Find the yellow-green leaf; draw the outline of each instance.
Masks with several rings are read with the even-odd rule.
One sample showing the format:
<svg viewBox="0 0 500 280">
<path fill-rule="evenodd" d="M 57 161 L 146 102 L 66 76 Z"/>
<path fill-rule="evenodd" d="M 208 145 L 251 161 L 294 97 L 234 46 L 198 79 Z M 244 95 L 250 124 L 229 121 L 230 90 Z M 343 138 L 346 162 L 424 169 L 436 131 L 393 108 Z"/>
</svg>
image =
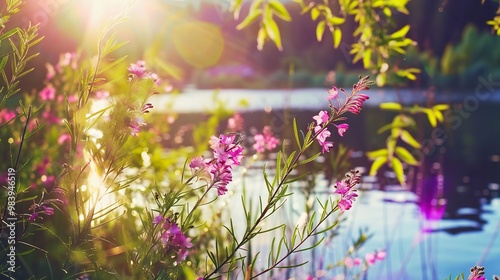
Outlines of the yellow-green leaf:
<svg viewBox="0 0 500 280">
<path fill-rule="evenodd" d="M 366 156 L 369 158 L 374 160 L 375 159 L 379 157 L 387 157 L 388 153 L 388 150 L 386 149 L 378 149 L 380 150 L 371 151 L 366 153 Z"/>
<path fill-rule="evenodd" d="M 408 32 L 410 28 L 410 25 L 406 25 L 400 29 L 392 34 L 391 33 L 390 38 L 401 38 L 405 36 Z"/>
<path fill-rule="evenodd" d="M 338 48 L 341 42 L 342 34 L 341 30 L 339 28 L 335 28 L 333 32 L 334 48 Z"/>
<path fill-rule="evenodd" d="M 267 37 L 265 29 L 262 27 L 261 27 L 258 32 L 257 39 L 257 48 L 258 50 L 262 50 L 266 39 Z"/>
<path fill-rule="evenodd" d="M 363 64 L 365 69 L 369 68 L 371 61 L 371 57 L 372 51 L 371 49 L 367 49 L 367 51 L 366 49 L 363 55 Z"/>
<path fill-rule="evenodd" d="M 400 138 L 406 143 L 410 145 L 415 148 L 419 148 L 421 147 L 420 143 L 418 143 L 414 137 L 406 130 L 402 130 L 400 134 Z"/>
<path fill-rule="evenodd" d="M 260 9 L 258 9 L 253 12 L 248 14 L 242 22 L 236 26 L 236 29 L 240 30 L 244 28 L 252 23 L 262 14 L 262 10 Z"/>
<path fill-rule="evenodd" d="M 311 19 L 314 21 L 319 17 L 320 13 L 320 11 L 315 7 L 314 6 L 311 10 Z"/>
<path fill-rule="evenodd" d="M 405 186 L 404 170 L 401 162 L 398 158 L 394 157 L 393 157 L 391 161 L 392 168 L 396 175 L 396 177 L 401 185 L 404 186 Z"/>
<path fill-rule="evenodd" d="M 443 113 L 442 115 L 441 111 L 437 110 L 432 110 L 438 122 L 443 122 L 444 120 Z"/>
<path fill-rule="evenodd" d="M 386 7 L 383 9 L 384 14 L 388 17 L 391 17 L 392 16 L 392 12 L 390 8 Z"/>
<path fill-rule="evenodd" d="M 326 24 L 325 21 L 320 21 L 317 26 L 316 29 L 316 33 L 317 41 L 320 42 L 322 41 L 322 39 L 324 32 Z"/>
<path fill-rule="evenodd" d="M 345 22 L 345 18 L 338 17 L 334 16 L 329 16 L 331 17 L 328 17 L 329 24 L 330 23 L 334 25 L 339 25 L 344 23 Z"/>
<path fill-rule="evenodd" d="M 438 104 L 432 107 L 433 111 L 434 110 L 444 111 L 448 109 L 449 109 L 450 105 L 449 107 L 449 104 Z"/>
<path fill-rule="evenodd" d="M 395 154 L 403 161 L 410 165 L 418 165 L 418 161 L 415 158 L 408 150 L 403 147 L 398 146 L 395 150 Z"/>
<path fill-rule="evenodd" d="M 280 51 L 283 49 L 282 46 L 281 40 L 280 31 L 276 22 L 272 19 L 268 20 L 264 20 L 263 22 L 266 32 L 269 37 L 275 44 Z"/>
<path fill-rule="evenodd" d="M 376 82 L 377 86 L 382 87 L 386 84 L 387 77 L 386 73 L 379 73 L 376 78 Z"/>
<path fill-rule="evenodd" d="M 275 14 L 282 19 L 286 21 L 290 21 L 291 19 L 289 12 L 288 12 L 283 4 L 277 0 L 270 0 L 269 3 L 270 6 Z"/>
<path fill-rule="evenodd" d="M 426 107 L 425 112 L 427 115 L 429 122 L 430 123 L 432 127 L 436 127 L 437 123 L 437 120 L 433 110 L 429 109 L 428 110 Z"/>
<path fill-rule="evenodd" d="M 378 169 L 387 162 L 387 157 L 380 157 L 376 159 L 375 160 L 372 164 L 371 168 L 370 169 L 369 175 L 371 176 L 375 176 L 377 173 Z"/>
<path fill-rule="evenodd" d="M 380 106 L 381 109 L 390 110 L 400 110 L 402 109 L 402 105 L 400 103 L 394 102 L 383 102 L 385 103 L 381 103 Z"/>
</svg>

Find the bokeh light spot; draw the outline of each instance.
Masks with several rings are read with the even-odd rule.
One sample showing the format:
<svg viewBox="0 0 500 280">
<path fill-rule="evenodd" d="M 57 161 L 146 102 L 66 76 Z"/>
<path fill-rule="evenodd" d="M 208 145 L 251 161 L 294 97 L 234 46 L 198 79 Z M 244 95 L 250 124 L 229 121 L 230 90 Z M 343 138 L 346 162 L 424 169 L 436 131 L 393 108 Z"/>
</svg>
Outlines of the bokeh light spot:
<svg viewBox="0 0 500 280">
<path fill-rule="evenodd" d="M 173 31 L 172 38 L 177 50 L 183 59 L 192 66 L 199 68 L 205 68 L 215 65 L 219 60 L 222 54 L 224 47 L 224 40 L 220 28 L 215 25 L 206 22 L 198 21 L 194 21 L 181 24 L 175 27 Z"/>
</svg>

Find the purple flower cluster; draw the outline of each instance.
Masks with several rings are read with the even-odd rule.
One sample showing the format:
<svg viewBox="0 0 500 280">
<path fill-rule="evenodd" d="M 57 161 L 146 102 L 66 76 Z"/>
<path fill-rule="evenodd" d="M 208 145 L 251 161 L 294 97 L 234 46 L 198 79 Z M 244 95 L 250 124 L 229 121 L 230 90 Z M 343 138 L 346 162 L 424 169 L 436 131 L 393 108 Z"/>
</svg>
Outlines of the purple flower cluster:
<svg viewBox="0 0 500 280">
<path fill-rule="evenodd" d="M 335 185 L 336 190 L 333 192 L 336 194 L 340 194 L 340 199 L 338 203 L 338 206 L 342 213 L 348 210 L 352 207 L 353 202 L 357 196 L 357 189 L 353 188 L 360 182 L 361 177 L 358 170 L 352 170 L 346 175 L 347 179 L 337 182 Z"/>
<path fill-rule="evenodd" d="M 240 165 L 243 155 L 243 148 L 238 141 L 235 141 L 236 135 L 226 135 L 222 134 L 218 137 L 212 136 L 209 142 L 215 158 L 207 161 L 202 157 L 196 157 L 192 159 L 189 165 L 191 169 L 200 179 L 205 180 L 209 183 L 210 188 L 213 187 L 217 188 L 219 196 L 224 194 L 228 191 L 227 186 L 232 180 L 232 167 L 235 165 Z"/>
<path fill-rule="evenodd" d="M 177 257 L 177 263 L 185 260 L 189 252 L 188 249 L 193 246 L 190 239 L 185 236 L 177 224 L 169 218 L 159 215 L 154 218 L 153 224 L 159 224 L 162 228 L 162 233 L 160 239 L 165 249 L 167 254 L 175 254 Z"/>
<path fill-rule="evenodd" d="M 139 60 L 135 63 L 132 63 L 128 68 L 129 73 L 135 75 L 137 78 L 142 79 L 148 79 L 146 78 L 153 80 L 158 86 L 161 82 L 161 81 L 159 77 L 156 73 L 150 72 L 147 71 L 146 66 L 146 62 L 143 60 Z"/>
<path fill-rule="evenodd" d="M 40 214 L 42 214 L 50 216 L 54 215 L 54 208 L 47 206 L 42 203 L 41 205 L 35 204 L 30 207 L 30 210 L 32 210 L 32 214 L 29 217 L 29 221 L 33 222 L 34 221 L 38 218 Z"/>
<path fill-rule="evenodd" d="M 333 124 L 336 126 L 338 133 L 342 138 L 347 131 L 350 125 L 344 123 L 340 124 L 334 124 L 335 121 L 344 120 L 346 117 L 340 117 L 343 113 L 350 112 L 354 114 L 359 114 L 362 108 L 363 103 L 369 98 L 367 95 L 358 93 L 360 91 L 368 89 L 369 82 L 367 76 L 353 86 L 353 90 L 351 94 L 349 94 L 343 89 L 339 89 L 345 96 L 345 100 L 339 98 L 339 90 L 335 87 L 333 87 L 327 91 L 328 93 L 327 99 L 330 105 L 331 111 L 330 115 L 327 111 L 320 111 L 317 116 L 312 117 L 315 121 L 314 129 L 315 137 L 322 148 L 322 153 L 329 152 L 330 148 L 332 148 L 334 143 L 326 140 L 331 136 L 331 132 L 328 129 L 328 125 Z M 335 106 L 331 101 L 336 101 Z"/>
</svg>

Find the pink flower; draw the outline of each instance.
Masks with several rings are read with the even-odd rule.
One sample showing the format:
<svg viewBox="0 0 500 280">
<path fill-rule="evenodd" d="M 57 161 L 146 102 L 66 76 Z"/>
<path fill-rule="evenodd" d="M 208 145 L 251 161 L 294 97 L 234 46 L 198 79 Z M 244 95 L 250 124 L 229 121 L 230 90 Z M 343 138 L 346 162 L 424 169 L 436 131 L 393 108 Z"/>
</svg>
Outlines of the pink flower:
<svg viewBox="0 0 500 280">
<path fill-rule="evenodd" d="M 55 93 L 56 93 L 55 89 L 52 85 L 48 85 L 40 91 L 39 96 L 43 101 L 51 100 L 55 99 Z"/>
<path fill-rule="evenodd" d="M 484 276 L 484 267 L 482 266 L 475 266 L 470 269 L 470 274 L 468 278 L 466 279 L 471 280 L 486 280 L 486 278 Z"/>
<path fill-rule="evenodd" d="M 355 94 L 357 95 L 353 95 L 352 98 L 349 99 L 346 105 L 348 111 L 354 114 L 360 114 L 362 107 L 363 103 L 369 98 L 367 95 L 363 94 Z"/>
<path fill-rule="evenodd" d="M 243 155 L 243 147 L 240 146 L 238 142 L 235 142 L 235 135 L 226 135 L 222 134 L 218 137 L 212 136 L 209 142 L 214 155 L 214 159 L 206 162 L 206 169 L 210 175 L 210 187 L 215 187 L 218 191 L 218 196 L 223 195 L 228 191 L 227 186 L 232 180 L 232 165 L 240 165 Z M 191 169 L 192 168 L 202 167 L 201 158 L 195 158 L 190 164 Z M 203 179 L 203 171 L 201 176 Z"/>
<path fill-rule="evenodd" d="M 357 190 L 353 188 L 360 182 L 360 177 L 359 172 L 355 170 L 351 170 L 351 171 L 348 175 L 348 179 L 340 181 L 338 181 L 335 185 L 336 190 L 333 192 L 340 195 L 341 197 L 338 203 L 338 206 L 342 213 L 343 213 L 351 208 L 353 203 L 358 195 L 356 194 Z"/>
<path fill-rule="evenodd" d="M 186 259 L 188 253 L 188 249 L 193 246 L 190 239 L 185 236 L 179 227 L 176 223 L 171 221 L 169 218 L 165 218 L 160 215 L 157 215 L 152 223 L 161 225 L 164 231 L 161 235 L 160 239 L 163 244 L 167 254 L 173 256 L 177 256 L 177 261 L 180 262 Z"/>
<path fill-rule="evenodd" d="M 378 261 L 381 261 L 385 259 L 386 253 L 385 251 L 379 250 L 379 251 L 367 253 L 365 256 L 365 259 L 368 264 L 368 265 L 372 266 L 373 265 Z"/>
<path fill-rule="evenodd" d="M 345 261 L 344 262 L 345 266 L 350 269 L 351 268 L 353 268 L 355 266 L 359 266 L 362 262 L 363 261 L 359 258 L 355 258 L 353 259 L 350 257 L 346 257 Z"/>
<path fill-rule="evenodd" d="M 73 94 L 73 95 L 68 96 L 68 102 L 70 103 L 74 103 L 78 101 L 78 96 L 77 94 Z"/>
<path fill-rule="evenodd" d="M 49 111 L 44 111 L 42 114 L 42 116 L 46 122 L 50 124 L 50 123 L 55 124 L 60 124 L 61 122 L 61 120 L 54 114 L 53 114 Z"/>
<path fill-rule="evenodd" d="M 338 124 L 340 125 L 336 125 L 338 130 L 338 134 L 342 137 L 343 137 L 345 132 L 348 130 L 349 126 L 348 124 Z"/>
<path fill-rule="evenodd" d="M 137 117 L 129 122 L 129 127 L 131 135 L 135 137 L 140 131 L 140 127 L 146 125 L 142 117 Z"/>
<path fill-rule="evenodd" d="M 265 126 L 262 134 L 256 134 L 254 137 L 255 142 L 253 146 L 253 147 L 258 153 L 262 153 L 266 150 L 270 151 L 277 147 L 279 143 L 278 139 L 274 137 L 269 126 Z"/>
<path fill-rule="evenodd" d="M 143 76 L 144 79 L 148 78 L 152 80 L 153 80 L 153 81 L 156 85 L 160 85 L 161 84 L 161 80 L 157 74 L 152 72 L 147 72 L 147 73 L 143 75 Z"/>
<path fill-rule="evenodd" d="M 328 100 L 336 99 L 338 96 L 338 90 L 334 85 L 332 88 L 328 90 L 328 94 L 327 99 Z"/>
<path fill-rule="evenodd" d="M 229 130 L 234 132 L 243 130 L 244 126 L 244 120 L 240 113 L 236 112 L 232 117 L 228 119 L 228 122 L 227 126 Z"/>
<path fill-rule="evenodd" d="M 110 96 L 110 95 L 109 91 L 105 91 L 99 90 L 95 92 L 94 93 L 95 98 L 99 100 L 104 99 Z"/>
<path fill-rule="evenodd" d="M 322 148 L 322 152 L 323 154 L 327 152 L 333 147 L 333 142 L 326 141 L 327 138 L 331 135 L 330 131 L 326 128 L 324 128 L 321 132 L 322 127 L 318 125 L 314 129 L 315 134 L 316 133 L 320 133 L 316 136 L 316 138 L 318 141 L 318 142 Z"/>
<path fill-rule="evenodd" d="M 16 117 L 16 113 L 8 110 L 9 109 L 2 109 L 0 112 L 0 124 L 8 122 L 14 118 Z"/>
<path fill-rule="evenodd" d="M 145 61 L 141 60 L 140 60 L 135 63 L 136 64 L 132 63 L 128 68 L 128 71 L 132 74 L 136 75 L 138 78 L 142 78 L 145 75 L 146 71 Z"/>
<path fill-rule="evenodd" d="M 56 73 L 54 68 L 53 65 L 52 65 L 48 63 L 45 64 L 47 70 L 46 79 L 48 81 L 52 79 L 55 75 Z"/>
<path fill-rule="evenodd" d="M 324 123 L 328 122 L 329 118 L 329 115 L 327 111 L 321 111 L 317 114 L 319 115 L 314 116 L 313 118 L 316 122 L 318 126 Z"/>
<path fill-rule="evenodd" d="M 61 135 L 58 137 L 57 143 L 60 145 L 67 141 L 71 141 L 71 137 L 70 134 L 66 133 Z"/>
<path fill-rule="evenodd" d="M 150 103 L 146 103 L 141 110 L 141 113 L 149 113 L 149 109 L 152 109 L 153 107 L 154 106 Z"/>
</svg>

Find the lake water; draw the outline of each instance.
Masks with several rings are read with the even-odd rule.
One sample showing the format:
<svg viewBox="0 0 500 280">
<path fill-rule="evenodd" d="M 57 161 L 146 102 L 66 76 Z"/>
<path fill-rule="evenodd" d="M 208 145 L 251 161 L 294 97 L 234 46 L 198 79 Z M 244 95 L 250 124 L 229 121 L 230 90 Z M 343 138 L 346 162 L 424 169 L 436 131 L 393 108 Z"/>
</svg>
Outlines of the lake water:
<svg viewBox="0 0 500 280">
<path fill-rule="evenodd" d="M 370 269 L 366 279 L 444 279 L 451 274 L 467 273 L 471 266 L 478 264 L 486 266 L 486 277 L 491 280 L 493 273 L 500 274 L 500 237 L 496 237 L 500 229 L 500 200 L 499 195 L 500 173 L 500 93 L 497 88 L 487 92 L 441 93 L 431 94 L 415 90 L 401 90 L 400 95 L 405 104 L 425 104 L 430 95 L 436 102 L 452 103 L 452 108 L 443 126 L 444 132 L 438 144 L 431 136 L 434 130 L 425 122 L 425 115 L 418 119 L 423 132 L 421 140 L 433 146 L 434 150 L 426 157 L 425 176 L 420 187 L 409 190 L 402 189 L 395 184 L 390 171 L 377 178 L 366 177 L 368 190 L 363 192 L 351 210 L 345 214 L 347 222 L 339 237 L 316 251 L 317 257 L 310 259 L 311 264 L 299 271 L 295 279 L 301 279 L 321 266 L 341 260 L 342 256 L 339 252 L 347 250 L 348 242 L 359 229 L 367 227 L 373 235 L 362 252 L 383 248 L 387 251 L 387 259 Z M 286 135 L 290 132 L 290 122 L 293 117 L 297 118 L 299 127 L 305 128 L 319 110 L 327 110 L 325 89 L 302 89 L 298 90 L 221 90 L 218 96 L 228 107 L 242 112 L 247 126 L 261 129 L 263 125 L 270 124 L 276 134 Z M 363 156 L 363 151 L 374 150 L 383 147 L 386 135 L 378 136 L 375 131 L 394 117 L 393 113 L 381 111 L 375 107 L 382 102 L 396 101 L 398 96 L 394 90 L 368 90 L 370 98 L 360 116 L 349 116 L 348 122 L 352 128 L 343 139 L 336 139 L 354 150 L 353 164 L 365 170 L 370 165 Z M 166 112 L 167 104 L 171 104 L 170 110 L 180 113 L 179 123 L 199 121 L 202 113 L 211 110 L 213 90 L 193 90 L 176 96 L 157 95 L 150 100 L 157 112 Z M 249 105 L 244 108 L 238 106 L 240 99 L 245 99 Z M 329 270 L 327 276 L 331 277 L 343 271 Z M 317 183 L 327 189 L 327 180 L 321 180 Z M 258 183 L 256 175 L 251 184 L 264 186 L 262 182 Z M 298 219 L 297 213 L 287 217 L 292 221 Z M 266 249 L 265 240 L 255 246 Z M 304 203 L 299 196 L 294 196 L 299 204 Z M 287 275 L 280 275 L 275 278 L 280 279 Z M 263 194 L 256 190 L 254 195 Z"/>
</svg>

